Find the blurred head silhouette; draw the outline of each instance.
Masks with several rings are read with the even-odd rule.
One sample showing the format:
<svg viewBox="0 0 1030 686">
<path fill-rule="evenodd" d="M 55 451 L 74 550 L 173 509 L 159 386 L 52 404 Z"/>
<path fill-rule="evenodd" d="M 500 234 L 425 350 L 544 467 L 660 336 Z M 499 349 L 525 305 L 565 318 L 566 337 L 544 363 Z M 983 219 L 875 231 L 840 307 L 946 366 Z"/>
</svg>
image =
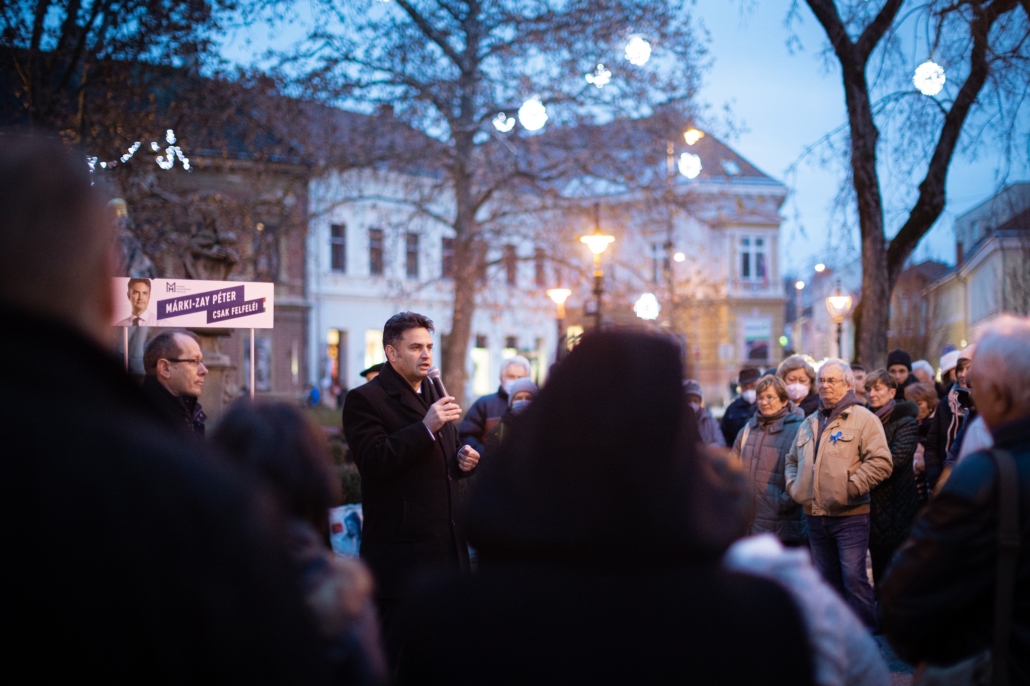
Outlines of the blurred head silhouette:
<svg viewBox="0 0 1030 686">
<path fill-rule="evenodd" d="M 116 263 L 114 223 L 91 181 L 85 157 L 76 154 L 55 140 L 15 135 L 0 136 L 0 303 L 68 323 L 99 341 L 106 340 L 113 309 L 111 281 Z"/>
<path fill-rule="evenodd" d="M 678 347 L 666 338 L 638 333 L 607 332 L 589 336 L 555 370 L 526 415 L 522 430 L 503 446 L 498 458 L 483 462 L 467 516 L 470 539 L 485 565 L 495 561 L 529 561 L 618 566 L 713 561 L 740 532 L 740 522 L 719 505 L 723 496 L 713 466 L 698 446 L 697 424 L 682 391 L 683 371 Z"/>
</svg>

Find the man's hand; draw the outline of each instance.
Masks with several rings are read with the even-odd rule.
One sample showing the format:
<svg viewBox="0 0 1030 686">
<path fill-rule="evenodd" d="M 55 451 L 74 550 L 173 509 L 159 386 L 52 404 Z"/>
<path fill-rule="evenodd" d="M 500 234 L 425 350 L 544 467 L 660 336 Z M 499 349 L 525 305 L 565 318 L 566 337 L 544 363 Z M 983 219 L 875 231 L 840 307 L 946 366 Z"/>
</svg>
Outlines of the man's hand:
<svg viewBox="0 0 1030 686">
<path fill-rule="evenodd" d="M 454 402 L 455 398 L 447 395 L 431 405 L 429 410 L 422 421 L 429 430 L 434 434 L 441 430 L 446 423 L 452 421 L 457 421 L 461 416 L 461 408 Z"/>
<path fill-rule="evenodd" d="M 475 468 L 480 458 L 480 454 L 468 445 L 464 445 L 459 451 L 457 455 L 457 460 L 459 468 L 463 471 L 468 472 Z"/>
</svg>

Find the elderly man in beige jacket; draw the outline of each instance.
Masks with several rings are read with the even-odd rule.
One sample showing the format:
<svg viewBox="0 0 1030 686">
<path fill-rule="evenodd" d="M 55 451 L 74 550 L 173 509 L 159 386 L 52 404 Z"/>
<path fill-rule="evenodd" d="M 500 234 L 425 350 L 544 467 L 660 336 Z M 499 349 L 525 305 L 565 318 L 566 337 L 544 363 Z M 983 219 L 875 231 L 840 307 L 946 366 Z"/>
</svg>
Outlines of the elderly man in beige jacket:
<svg viewBox="0 0 1030 686">
<path fill-rule="evenodd" d="M 785 470 L 787 492 L 804 509 L 813 561 L 828 583 L 838 591 L 867 627 L 874 628 L 876 624 L 873 592 L 866 573 L 865 562 L 869 539 L 870 491 L 892 473 L 892 458 L 880 420 L 857 400 L 854 390 L 855 380 L 849 365 L 840 359 L 830 359 L 818 371 L 819 409 L 806 419 L 799 430 L 795 442 L 787 454 Z"/>
</svg>

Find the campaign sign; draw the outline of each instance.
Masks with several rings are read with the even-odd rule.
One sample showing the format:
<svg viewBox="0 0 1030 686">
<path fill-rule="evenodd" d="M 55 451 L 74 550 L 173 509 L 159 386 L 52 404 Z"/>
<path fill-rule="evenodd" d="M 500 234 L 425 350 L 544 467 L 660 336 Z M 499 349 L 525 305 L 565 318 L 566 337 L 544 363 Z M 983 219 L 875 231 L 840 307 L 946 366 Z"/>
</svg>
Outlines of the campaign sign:
<svg viewBox="0 0 1030 686">
<path fill-rule="evenodd" d="M 112 324 L 116 326 L 191 327 L 244 328 L 273 329 L 274 303 L 274 284 L 263 282 L 233 282 L 179 279 L 150 279 L 119 277 L 112 280 L 115 294 L 115 316 Z"/>
</svg>

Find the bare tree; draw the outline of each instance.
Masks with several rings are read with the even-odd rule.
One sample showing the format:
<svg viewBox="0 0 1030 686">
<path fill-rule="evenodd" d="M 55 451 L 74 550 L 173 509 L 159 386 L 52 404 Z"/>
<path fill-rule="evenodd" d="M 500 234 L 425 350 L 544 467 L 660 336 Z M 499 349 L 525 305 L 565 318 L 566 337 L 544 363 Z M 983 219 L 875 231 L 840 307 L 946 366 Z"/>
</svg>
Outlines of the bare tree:
<svg viewBox="0 0 1030 686">
<path fill-rule="evenodd" d="M 974 123 L 978 126 L 967 146 L 995 135 L 1011 148 L 1030 82 L 1030 3 L 1026 0 L 929 0 L 917 3 L 904 0 L 804 0 L 829 38 L 831 53 L 840 64 L 848 117 L 848 159 L 863 256 L 862 298 L 857 314 L 857 358 L 876 367 L 885 363 L 891 292 L 908 258 L 945 209 L 947 174 L 965 127 Z M 898 29 L 907 21 L 927 36 L 928 54 L 947 67 L 947 84 L 937 99 L 912 91 L 906 44 Z M 886 237 L 882 177 L 892 162 L 907 169 L 896 169 L 893 182 L 919 189 L 905 197 L 909 207 L 898 219 L 899 227 L 891 240 Z M 903 127 L 896 143 L 882 156 L 881 128 L 890 126 Z"/>
<path fill-rule="evenodd" d="M 284 74 L 293 74 L 296 93 L 323 93 L 330 102 L 365 108 L 396 119 L 420 133 L 429 142 L 406 149 L 407 160 L 430 161 L 442 174 L 441 181 L 454 205 L 430 215 L 454 232 L 454 302 L 450 333 L 444 339 L 442 363 L 448 387 L 461 393 L 466 381 L 465 361 L 482 273 L 496 256 L 497 242 L 507 240 L 518 212 L 548 212 L 574 169 L 591 166 L 590 152 L 606 148 L 601 129 L 582 125 L 655 114 L 657 103 L 682 112 L 691 111 L 705 52 L 694 34 L 689 14 L 679 2 L 576 0 L 559 3 L 542 0 L 401 0 L 372 7 L 364 3 L 324 2 L 315 32 L 283 65 Z M 515 112 L 534 95 L 547 109 L 547 134 L 537 136 L 515 126 Z M 645 66 L 630 64 L 622 52 L 633 35 L 647 40 L 654 53 Z M 598 167 L 606 176 L 636 165 L 613 157 Z M 586 74 L 611 78 L 602 88 L 584 79 Z"/>
</svg>

